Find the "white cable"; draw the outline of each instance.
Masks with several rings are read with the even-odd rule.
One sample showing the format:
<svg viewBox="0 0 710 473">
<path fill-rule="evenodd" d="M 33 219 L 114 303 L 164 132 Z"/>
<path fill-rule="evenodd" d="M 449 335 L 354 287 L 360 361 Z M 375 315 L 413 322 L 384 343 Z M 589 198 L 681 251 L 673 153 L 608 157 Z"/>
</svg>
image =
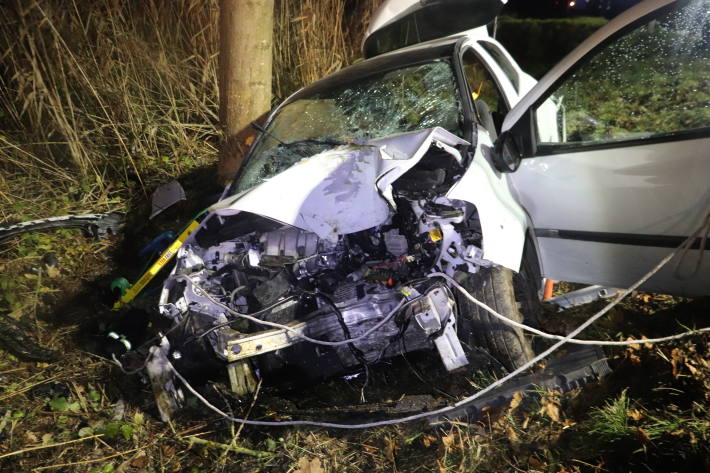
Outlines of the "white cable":
<svg viewBox="0 0 710 473">
<path fill-rule="evenodd" d="M 124 374 L 129 375 L 133 375 L 138 373 L 144 369 L 147 365 L 150 355 L 148 355 L 141 366 L 135 369 L 131 370 L 126 370 L 120 360 L 116 356 L 114 352 L 111 355 L 113 362 Z"/>
<path fill-rule="evenodd" d="M 254 322 L 258 324 L 268 326 L 285 330 L 294 334 L 294 336 L 314 344 L 329 346 L 343 346 L 366 338 L 390 321 L 405 304 L 411 302 L 403 299 L 379 322 L 359 336 L 349 339 L 337 341 L 327 341 L 315 339 L 307 336 L 290 326 L 273 322 L 266 321 L 252 316 L 252 315 L 240 313 L 217 301 L 205 290 L 201 286 L 194 282 L 189 277 L 182 275 L 178 275 L 173 278 L 176 280 L 183 280 L 201 292 L 204 297 L 231 314 Z"/>
<path fill-rule="evenodd" d="M 419 413 L 404 417 L 367 423 L 353 424 L 345 424 L 302 420 L 280 421 L 258 421 L 234 417 L 225 413 L 210 403 L 194 389 L 184 377 L 168 361 L 167 365 L 184 386 L 207 407 L 232 422 L 258 426 L 295 426 L 306 425 L 330 428 L 351 429 L 362 429 L 402 423 L 445 414 L 477 399 L 530 368 L 570 341 L 577 335 L 605 314 L 657 272 L 674 257 L 680 248 L 684 246 L 687 241 L 694 238 L 694 234 L 660 261 L 657 265 L 630 287 L 618 294 L 616 298 L 578 327 L 549 348 L 526 363 L 502 378 L 495 381 L 485 388 L 451 405 L 438 409 Z M 699 228 L 698 233 L 706 226 L 707 222 Z"/>
<path fill-rule="evenodd" d="M 552 346 L 523 365 L 478 392 L 463 399 L 454 404 L 438 409 L 419 413 L 404 417 L 366 423 L 354 424 L 345 424 L 302 420 L 280 421 L 258 421 L 232 417 L 210 403 L 194 389 L 184 377 L 168 362 L 169 367 L 186 388 L 210 409 L 232 422 L 258 426 L 298 426 L 305 425 L 329 428 L 352 429 L 362 429 L 397 424 L 437 416 L 441 416 L 475 400 L 532 367 L 555 351 L 564 344 L 568 342 L 605 314 L 652 276 L 675 256 L 679 248 L 676 248 L 640 279 L 630 287 L 621 293 L 611 302 L 570 333 Z"/>
<path fill-rule="evenodd" d="M 592 340 L 568 339 L 564 336 L 547 333 L 514 320 L 499 313 L 484 303 L 478 300 L 474 297 L 453 278 L 444 273 L 438 272 L 433 272 L 428 277 L 441 277 L 447 281 L 464 296 L 475 304 L 484 309 L 506 324 L 513 326 L 549 339 L 561 340 L 566 339 L 568 343 L 583 345 L 624 346 L 646 343 L 655 344 L 683 338 L 705 332 L 710 332 L 710 327 L 691 330 L 686 332 L 665 337 L 646 339 L 636 339 L 621 341 L 614 341 Z"/>
</svg>

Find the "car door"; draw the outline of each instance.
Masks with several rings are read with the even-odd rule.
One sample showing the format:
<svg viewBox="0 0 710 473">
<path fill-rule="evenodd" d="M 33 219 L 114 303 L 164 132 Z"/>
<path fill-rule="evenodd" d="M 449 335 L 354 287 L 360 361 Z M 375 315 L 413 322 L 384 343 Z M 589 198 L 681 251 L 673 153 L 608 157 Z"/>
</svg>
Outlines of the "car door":
<svg viewBox="0 0 710 473">
<path fill-rule="evenodd" d="M 710 0 L 648 0 L 625 12 L 588 39 L 544 77 L 505 118 L 503 130 L 521 162 L 519 168 L 508 175 L 518 199 L 528 213 L 536 239 L 543 275 L 553 279 L 621 287 L 630 286 L 698 228 L 710 212 Z M 648 290 L 692 296 L 710 294 L 710 242 L 698 238 L 693 249 L 684 252 L 642 287 Z M 556 132 L 549 133 L 550 119 L 541 124 L 542 108 L 556 103 Z"/>
</svg>

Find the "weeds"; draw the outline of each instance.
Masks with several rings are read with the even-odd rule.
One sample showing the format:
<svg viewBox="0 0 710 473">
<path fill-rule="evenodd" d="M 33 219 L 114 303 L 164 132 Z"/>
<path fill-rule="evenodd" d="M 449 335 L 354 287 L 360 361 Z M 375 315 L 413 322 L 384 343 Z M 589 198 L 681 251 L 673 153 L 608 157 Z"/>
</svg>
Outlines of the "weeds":
<svg viewBox="0 0 710 473">
<path fill-rule="evenodd" d="M 602 441 L 608 442 L 635 435 L 635 429 L 629 425 L 629 418 L 630 402 L 625 389 L 618 398 L 614 400 L 606 402 L 603 407 L 595 407 L 592 412 L 590 418 L 589 433 L 599 436 Z"/>
<path fill-rule="evenodd" d="M 3 352 L 0 358 L 0 470 L 98 473 L 156 471 L 295 471 L 391 472 L 396 471 L 628 471 L 643 462 L 659 471 L 672 468 L 700 471 L 707 466 L 710 427 L 707 406 L 710 378 L 706 338 L 669 346 L 612 353 L 618 371 L 600 386 L 584 388 L 587 395 L 543 393 L 539 401 L 489 413 L 480 424 L 429 427 L 414 425 L 360 432 L 340 432 L 310 429 L 263 429 L 226 425 L 197 408 L 189 409 L 169 426 L 157 420 L 150 390 L 137 379 L 124 376 L 111 364 L 85 351 L 90 344 L 78 337 L 79 327 L 104 322 L 97 308 L 94 282 L 111 273 L 118 262 L 107 254 L 117 246 L 117 240 L 89 241 L 72 231 L 63 230 L 49 234 L 18 237 L 0 251 L 0 311 L 25 321 L 44 344 L 63 353 L 60 360 L 51 364 L 22 362 Z M 38 3 L 15 0 L 0 6 L 3 22 L 0 26 L 0 221 L 22 220 L 74 212 L 122 210 L 158 182 L 213 162 L 220 137 L 216 109 L 216 0 L 148 0 L 144 2 L 53 0 Z M 282 99 L 295 88 L 353 61 L 368 14 L 378 2 L 277 0 L 275 64 L 275 96 Z M 621 316 L 642 328 L 668 327 L 691 310 L 678 300 L 638 298 Z M 52 252 L 59 262 L 53 277 L 43 265 L 42 258 Z M 471 390 L 487 384 L 492 378 L 482 373 L 471 380 Z M 620 439 L 631 443 L 621 456 L 610 454 Z M 612 334 L 625 329 L 615 322 L 606 328 Z M 675 464 L 671 454 L 683 459 L 684 465 Z M 357 18 L 346 25 L 337 18 Z"/>
<path fill-rule="evenodd" d="M 140 6 L 103 1 L 79 5 L 73 0 L 26 4 L 16 3 L 2 7 L 4 21 L 0 33 L 2 68 L 9 72 L 0 96 L 7 133 L 3 136 L 0 160 L 6 170 L 51 180 L 55 184 L 76 184 L 102 192 L 110 184 L 142 188 L 152 179 L 175 175 L 213 156 L 217 134 L 215 109 L 216 85 L 216 60 L 214 56 L 215 29 L 203 27 L 217 20 L 215 2 L 192 2 L 186 0 L 179 3 L 152 1 Z"/>
<path fill-rule="evenodd" d="M 217 50 L 218 0 L 152 0 L 136 3 L 105 0 L 80 4 L 75 0 L 58 0 L 28 3 L 14 0 L 0 6 L 0 67 L 3 72 L 0 81 L 0 171 L 7 184 L 0 186 L 0 219 L 25 216 L 21 202 L 27 197 L 27 184 L 38 189 L 41 196 L 81 194 L 81 202 L 66 207 L 93 208 L 116 196 L 141 196 L 159 182 L 213 162 L 221 134 L 218 122 Z M 326 1 L 277 1 L 274 39 L 275 97 L 282 98 L 303 85 L 347 65 L 358 55 L 357 44 L 371 12 L 380 1 L 369 0 L 350 7 L 345 0 Z M 356 20 L 343 24 L 346 7 L 357 10 L 348 16 Z"/>
</svg>

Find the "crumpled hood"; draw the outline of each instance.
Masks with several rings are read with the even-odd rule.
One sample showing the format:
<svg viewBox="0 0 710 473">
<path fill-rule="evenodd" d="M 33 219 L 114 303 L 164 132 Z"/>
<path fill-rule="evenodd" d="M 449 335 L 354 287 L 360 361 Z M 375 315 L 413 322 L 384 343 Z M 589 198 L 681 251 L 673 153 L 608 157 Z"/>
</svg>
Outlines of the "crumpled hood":
<svg viewBox="0 0 710 473">
<path fill-rule="evenodd" d="M 395 205 L 391 197 L 391 185 L 394 181 L 419 162 L 434 141 L 441 146 L 451 147 L 468 143 L 440 127 L 428 129 L 372 140 L 363 145 L 343 145 L 303 159 L 281 173 L 245 192 L 225 199 L 212 206 L 209 210 L 225 216 L 243 211 L 259 215 L 312 232 L 325 239 L 336 241 L 338 236 L 371 228 L 386 223 Z"/>
</svg>

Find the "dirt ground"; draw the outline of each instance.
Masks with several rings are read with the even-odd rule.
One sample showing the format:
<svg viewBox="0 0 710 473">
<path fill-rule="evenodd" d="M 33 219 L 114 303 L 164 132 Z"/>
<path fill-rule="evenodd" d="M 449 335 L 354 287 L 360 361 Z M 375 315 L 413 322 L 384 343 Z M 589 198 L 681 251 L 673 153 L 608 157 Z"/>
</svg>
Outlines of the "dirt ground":
<svg viewBox="0 0 710 473">
<path fill-rule="evenodd" d="M 53 353 L 48 361 L 22 361 L 0 350 L 0 471 L 110 472 L 399 472 L 538 471 L 543 472 L 710 471 L 710 359 L 707 336 L 698 335 L 669 344 L 632 346 L 605 350 L 613 372 L 609 377 L 568 393 L 543 392 L 525 403 L 516 397 L 508 407 L 490 410 L 475 424 L 426 425 L 415 423 L 370 430 L 341 431 L 316 428 L 258 428 L 226 422 L 191 398 L 172 423 L 160 422 L 150 387 L 140 375 L 127 376 L 101 354 L 105 330 L 117 316 L 106 305 L 107 286 L 119 274 L 134 280 L 143 264 L 135 256 L 140 246 L 164 230 L 177 230 L 192 209 L 183 209 L 150 225 L 140 218 L 143 209 L 131 218 L 126 234 L 95 240 L 74 229 L 23 235 L 0 245 L 0 314 L 18 321 L 24 332 Z M 337 379 L 288 389 L 263 386 L 254 398 L 236 402 L 228 398 L 225 379 L 212 380 L 201 387 L 212 401 L 234 414 L 255 419 L 286 419 L 297 416 L 293 411 L 325 412 L 343 402 L 357 403 L 362 379 L 347 380 Z M 661 336 L 707 325 L 710 300 L 693 300 L 641 293 L 631 296 L 590 330 L 588 336 L 615 339 Z M 490 374 L 470 372 L 454 381 L 436 378 L 422 355 L 373 368 L 367 393 L 369 400 L 389 401 L 405 394 L 430 394 L 443 403 L 475 390 L 491 380 Z M 549 313 L 550 328 L 575 324 L 604 304 L 599 302 L 562 314 Z M 154 304 L 155 292 L 138 302 L 149 309 Z"/>
</svg>

